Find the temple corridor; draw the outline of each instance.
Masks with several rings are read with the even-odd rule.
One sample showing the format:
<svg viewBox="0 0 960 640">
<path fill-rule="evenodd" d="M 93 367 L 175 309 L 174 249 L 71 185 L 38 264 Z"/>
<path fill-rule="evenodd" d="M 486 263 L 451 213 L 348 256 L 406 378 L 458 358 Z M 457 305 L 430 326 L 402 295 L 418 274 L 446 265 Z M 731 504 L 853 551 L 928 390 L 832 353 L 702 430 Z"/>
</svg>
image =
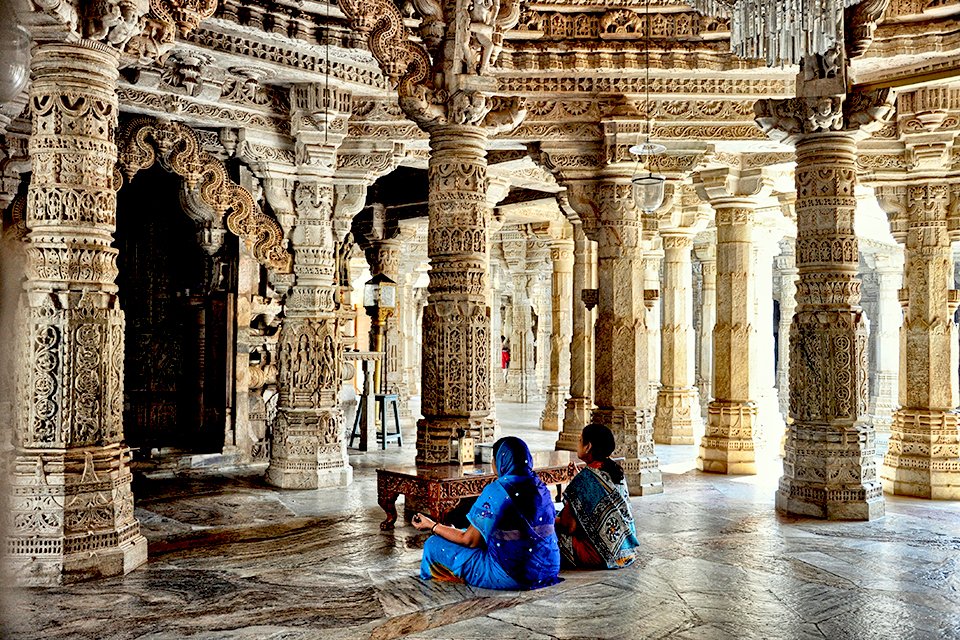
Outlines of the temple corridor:
<svg viewBox="0 0 960 640">
<path fill-rule="evenodd" d="M 377 530 L 384 513 L 376 504 L 374 468 L 413 460 L 412 447 L 351 456 L 355 482 L 340 491 L 283 491 L 264 485 L 261 469 L 216 473 L 199 470 L 137 482 L 137 515 L 151 548 L 147 564 L 125 577 L 17 593 L 7 638 L 24 639 L 213 640 L 399 638 L 530 640 L 605 638 L 775 639 L 852 638 L 960 639 L 960 504 L 888 496 L 886 518 L 866 523 L 814 521 L 776 515 L 772 505 L 780 466 L 761 467 L 755 477 L 708 474 L 694 470 L 694 445 L 657 446 L 666 491 L 632 501 L 642 545 L 638 563 L 618 572 L 564 572 L 562 584 L 535 592 L 495 592 L 459 585 L 423 583 L 417 575 L 424 536 L 405 523 L 388 533 Z M 537 429 L 542 404 L 497 403 L 504 434 L 525 437 L 534 449 L 552 448 L 556 434 Z"/>
</svg>

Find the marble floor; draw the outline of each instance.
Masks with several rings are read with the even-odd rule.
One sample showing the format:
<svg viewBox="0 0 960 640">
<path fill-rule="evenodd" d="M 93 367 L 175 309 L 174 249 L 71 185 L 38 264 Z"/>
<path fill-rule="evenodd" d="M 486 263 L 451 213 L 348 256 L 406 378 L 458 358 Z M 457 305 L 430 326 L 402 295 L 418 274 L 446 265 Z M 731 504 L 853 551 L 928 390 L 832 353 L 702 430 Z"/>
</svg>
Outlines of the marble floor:
<svg viewBox="0 0 960 640">
<path fill-rule="evenodd" d="M 778 517 L 772 501 L 780 466 L 773 459 L 754 477 L 721 477 L 695 471 L 693 446 L 660 447 L 665 493 L 632 500 L 643 546 L 638 563 L 618 572 L 567 572 L 561 585 L 533 592 L 493 592 L 459 585 L 423 583 L 416 577 L 424 536 L 405 524 L 390 533 L 378 530 L 383 515 L 376 503 L 374 468 L 412 460 L 413 448 L 350 456 L 355 469 L 355 483 L 345 490 L 279 491 L 263 484 L 260 470 L 183 473 L 174 478 L 137 479 L 137 513 L 150 544 L 150 562 L 125 577 L 44 590 L 21 590 L 8 595 L 4 638 L 166 640 L 192 639 L 474 639 L 699 638 L 849 638 L 853 639 L 960 638 L 960 504 L 887 497 L 887 517 L 868 523 L 836 523 Z M 551 449 L 556 435 L 536 430 L 538 406 L 497 404 L 504 433 L 524 436 L 534 448 Z"/>
</svg>

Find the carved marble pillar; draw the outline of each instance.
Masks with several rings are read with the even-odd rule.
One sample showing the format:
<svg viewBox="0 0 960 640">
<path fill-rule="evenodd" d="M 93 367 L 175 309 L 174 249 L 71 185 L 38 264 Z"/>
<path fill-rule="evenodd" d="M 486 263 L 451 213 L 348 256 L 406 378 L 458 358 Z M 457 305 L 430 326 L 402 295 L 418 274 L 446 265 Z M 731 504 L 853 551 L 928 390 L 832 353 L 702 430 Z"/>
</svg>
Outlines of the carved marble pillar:
<svg viewBox="0 0 960 640">
<path fill-rule="evenodd" d="M 661 386 L 657 396 L 653 435 L 655 442 L 665 444 L 694 444 L 695 424 L 701 420 L 698 389 L 694 386 L 693 297 L 693 285 L 691 255 L 693 236 L 689 233 L 663 231 L 662 235 L 664 251 L 664 274 L 661 300 L 663 305 L 661 377 Z"/>
<path fill-rule="evenodd" d="M 552 313 L 552 304 L 551 283 L 546 274 L 541 268 L 549 263 L 547 259 L 537 261 L 538 270 L 533 279 L 535 283 L 533 294 L 533 306 L 536 317 L 535 329 L 535 350 L 534 350 L 536 393 L 532 399 L 540 400 L 545 398 L 550 376 Z"/>
<path fill-rule="evenodd" d="M 596 290 L 597 244 L 587 237 L 581 222 L 573 223 L 574 253 L 572 300 L 572 337 L 570 343 L 570 388 L 564 411 L 562 430 L 556 445 L 557 450 L 577 451 L 580 433 L 584 426 L 589 423 L 594 405 L 594 370 L 595 360 L 594 339 L 595 309 L 592 305 L 589 309 L 584 302 L 582 293 L 586 289 Z"/>
<path fill-rule="evenodd" d="M 713 364 L 714 360 L 713 333 L 716 322 L 716 277 L 717 273 L 716 250 L 716 245 L 711 236 L 709 243 L 696 245 L 695 249 L 697 257 L 701 262 L 702 284 L 702 306 L 700 310 L 701 318 L 699 329 L 698 342 L 700 346 L 698 351 L 699 357 L 697 369 L 697 384 L 701 400 L 702 411 L 708 410 L 709 403 L 713 398 Z"/>
<path fill-rule="evenodd" d="M 894 494 L 936 499 L 960 499 L 960 415 L 958 411 L 958 335 L 954 317 L 960 297 L 953 287 L 954 269 L 951 240 L 959 225 L 952 208 L 951 186 L 942 179 L 911 176 L 905 190 L 905 220 L 897 225 L 896 238 L 905 244 L 905 266 L 901 299 L 905 311 L 900 334 L 900 408 L 895 411 L 888 450 L 884 458 L 882 477 L 884 490 Z"/>
<path fill-rule="evenodd" d="M 512 283 L 511 311 L 510 360 L 504 394 L 506 399 L 513 402 L 525 403 L 535 398 L 537 394 L 534 354 L 533 305 L 530 295 L 531 282 L 535 276 L 528 271 L 528 243 L 526 226 L 521 226 L 502 233 L 504 254 L 509 267 Z"/>
<path fill-rule="evenodd" d="M 609 426 L 615 434 L 617 445 L 615 455 L 624 457 L 623 465 L 631 495 L 642 495 L 663 492 L 662 477 L 652 438 L 653 413 L 649 395 L 649 367 L 647 325 L 648 313 L 644 303 L 645 279 L 644 253 L 641 244 L 642 225 L 639 211 L 633 201 L 629 173 L 617 172 L 599 180 L 583 182 L 572 182 L 567 185 L 570 203 L 581 215 L 588 235 L 598 243 L 598 312 L 596 326 L 596 378 L 595 401 L 597 406 L 592 415 L 592 420 Z"/>
<path fill-rule="evenodd" d="M 664 253 L 660 239 L 651 233 L 646 233 L 650 238 L 643 241 L 645 246 L 644 257 L 644 300 L 647 311 L 647 352 L 649 360 L 648 369 L 648 400 L 647 405 L 652 407 L 656 406 L 661 383 L 661 319 L 662 315 L 661 306 L 661 267 L 664 257 Z"/>
<path fill-rule="evenodd" d="M 784 418 L 780 411 L 779 401 L 776 388 L 775 348 L 773 322 L 773 262 L 780 250 L 779 241 L 783 236 L 783 231 L 777 228 L 765 226 L 754 231 L 754 286 L 753 353 L 754 361 L 751 367 L 752 396 L 757 406 L 757 421 L 754 435 L 757 445 L 764 449 L 779 448 L 785 428 Z M 772 214 L 779 218 L 779 209 Z"/>
<path fill-rule="evenodd" d="M 758 124 L 772 136 L 794 142 L 796 150 L 796 262 L 799 273 L 796 310 L 790 332 L 790 411 L 793 422 L 789 427 L 785 447 L 784 470 L 776 497 L 777 510 L 787 513 L 831 519 L 869 519 L 883 515 L 884 503 L 875 463 L 875 431 L 867 419 L 867 333 L 860 301 L 858 241 L 854 229 L 857 135 L 856 128 L 871 126 L 889 110 L 886 92 L 846 96 L 804 97 L 778 101 L 761 99 L 755 106 Z"/>
<path fill-rule="evenodd" d="M 571 317 L 573 293 L 574 242 L 568 237 L 554 240 L 550 242 L 550 252 L 552 267 L 550 357 L 549 383 L 547 387 L 545 407 L 541 416 L 541 430 L 558 431 L 563 423 L 563 414 L 569 386 L 569 347 L 573 330 Z M 570 233 L 568 224 L 564 223 L 568 229 L 566 233 Z"/>
<path fill-rule="evenodd" d="M 489 442 L 494 435 L 490 415 L 490 311 L 488 305 L 488 272 L 487 229 L 491 212 L 486 200 L 486 132 L 481 126 L 445 125 L 430 130 L 428 255 L 431 263 L 428 303 L 423 314 L 422 419 L 417 424 L 417 463 L 446 463 L 449 459 L 449 443 L 460 429 L 482 442 Z"/>
<path fill-rule="evenodd" d="M 339 405 L 339 394 L 342 382 L 343 348 L 337 310 L 339 294 L 337 253 L 333 233 L 336 150 L 346 131 L 344 113 L 349 113 L 350 95 L 335 90 L 329 100 L 325 99 L 323 87 L 316 85 L 296 85 L 291 89 L 292 131 L 296 138 L 296 157 L 299 176 L 294 195 L 295 226 L 291 234 L 295 279 L 286 296 L 285 315 L 278 342 L 278 397 L 277 414 L 273 427 L 269 465 L 266 472 L 266 482 L 277 487 L 304 489 L 348 485 L 353 478 L 343 437 L 343 414 Z M 325 119 L 315 117 L 324 109 L 331 110 Z"/>
<path fill-rule="evenodd" d="M 796 308 L 797 276 L 798 272 L 795 259 L 795 250 L 792 241 L 783 240 L 781 244 L 781 255 L 776 258 L 776 265 L 779 278 L 779 291 L 780 313 L 778 332 L 777 381 L 780 412 L 786 417 L 789 413 L 789 365 L 790 347 L 789 338 L 790 328 Z"/>
<path fill-rule="evenodd" d="M 117 250 L 111 246 L 116 228 L 116 199 L 115 188 L 118 52 L 99 43 L 83 40 L 69 44 L 40 44 L 33 50 L 30 94 L 32 129 L 29 146 L 33 172 L 27 198 L 26 282 L 20 300 L 18 323 L 19 348 L 14 416 L 14 453 L 9 481 L 10 501 L 5 560 L 18 584 L 48 586 L 97 577 L 125 574 L 147 560 L 147 544 L 135 515 L 129 465 L 131 456 L 122 436 L 123 398 L 124 320 L 117 293 Z"/>
<path fill-rule="evenodd" d="M 713 332 L 713 398 L 708 407 L 708 421 L 697 461 L 698 468 L 705 471 L 735 474 L 752 474 L 756 472 L 754 438 L 757 407 L 752 395 L 753 333 L 755 282 L 753 254 L 753 230 L 759 194 L 768 187 L 759 171 L 742 172 L 732 169 L 712 169 L 695 173 L 695 185 L 702 198 L 710 203 L 716 211 L 717 255 L 717 283 L 716 287 L 717 317 Z"/>
</svg>

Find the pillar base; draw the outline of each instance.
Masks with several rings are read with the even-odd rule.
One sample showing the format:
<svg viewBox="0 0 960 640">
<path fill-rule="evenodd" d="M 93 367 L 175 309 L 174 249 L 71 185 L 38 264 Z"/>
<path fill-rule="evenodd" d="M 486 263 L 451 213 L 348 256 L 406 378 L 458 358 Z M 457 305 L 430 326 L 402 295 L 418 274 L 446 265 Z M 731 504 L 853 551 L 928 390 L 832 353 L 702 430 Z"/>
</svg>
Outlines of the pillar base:
<svg viewBox="0 0 960 640">
<path fill-rule="evenodd" d="M 792 424 L 787 438 L 784 471 L 776 497 L 776 509 L 786 514 L 833 520 L 869 520 L 883 516 L 885 509 L 881 485 L 876 476 L 874 434 L 869 424 L 857 422 L 851 425 L 797 422 Z"/>
<path fill-rule="evenodd" d="M 127 574 L 147 560 L 147 543 L 133 514 L 133 496 L 130 488 L 129 451 L 122 444 L 103 447 L 87 447 L 65 451 L 36 453 L 22 450 L 16 457 L 10 483 L 12 519 L 8 533 L 4 561 L 15 583 L 22 586 L 51 586 Z"/>
<path fill-rule="evenodd" d="M 740 475 L 756 475 L 756 461 L 753 437 L 753 425 L 757 415 L 757 408 L 753 402 L 745 403 L 714 401 L 709 404 L 707 431 L 701 442 L 699 453 L 696 463 L 699 470 L 707 472 Z"/>
<path fill-rule="evenodd" d="M 474 417 L 447 416 L 423 418 L 417 422 L 416 465 L 431 465 L 448 464 L 450 460 L 450 441 L 461 431 L 470 434 L 477 443 L 493 443 L 499 431 L 499 425 L 496 420 L 485 414 Z"/>
<path fill-rule="evenodd" d="M 895 412 L 888 452 L 885 456 L 881 477 L 883 488 L 887 493 L 921 498 L 955 500 L 960 499 L 960 434 L 958 428 L 960 417 L 957 412 L 931 411 L 912 409 L 902 409 Z"/>
<path fill-rule="evenodd" d="M 636 408 L 597 409 L 593 411 L 593 421 L 607 426 L 613 431 L 617 445 L 614 456 L 621 456 L 625 459 L 621 464 L 625 474 L 630 495 L 639 496 L 663 493 L 662 475 L 658 458 L 655 454 L 652 436 L 652 415 L 648 410 Z"/>
<path fill-rule="evenodd" d="M 580 437 L 583 427 L 590 423 L 594 406 L 591 399 L 585 398 L 576 398 L 572 397 L 567 399 L 564 410 L 562 430 L 557 441 L 555 450 L 577 451 Z"/>
<path fill-rule="evenodd" d="M 563 422 L 565 406 L 564 400 L 567 393 L 567 388 L 552 385 L 548 387 L 545 405 L 541 417 L 540 425 L 542 430 L 549 431 L 559 431 Z"/>
<path fill-rule="evenodd" d="M 694 444 L 694 433 L 701 420 L 700 412 L 699 393 L 695 388 L 674 388 L 662 387 L 658 393 L 656 405 L 656 413 L 653 425 L 653 438 L 655 443 L 673 445 L 685 445 Z"/>
<path fill-rule="evenodd" d="M 284 489 L 312 489 L 348 486 L 352 480 L 352 467 L 348 464 L 342 440 L 342 413 L 289 410 L 280 410 L 275 421 L 272 440 L 270 461 L 265 476 L 265 481 L 272 486 Z"/>
</svg>

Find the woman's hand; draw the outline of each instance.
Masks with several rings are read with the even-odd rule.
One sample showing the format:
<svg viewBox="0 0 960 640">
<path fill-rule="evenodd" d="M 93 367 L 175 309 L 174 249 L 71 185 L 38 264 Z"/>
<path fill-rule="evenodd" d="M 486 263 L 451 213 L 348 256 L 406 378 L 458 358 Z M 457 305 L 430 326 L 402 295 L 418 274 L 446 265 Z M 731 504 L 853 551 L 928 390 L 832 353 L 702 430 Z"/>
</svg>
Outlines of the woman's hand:
<svg viewBox="0 0 960 640">
<path fill-rule="evenodd" d="M 431 530 L 437 523 L 424 514 L 416 513 L 410 523 L 419 531 Z"/>
</svg>

